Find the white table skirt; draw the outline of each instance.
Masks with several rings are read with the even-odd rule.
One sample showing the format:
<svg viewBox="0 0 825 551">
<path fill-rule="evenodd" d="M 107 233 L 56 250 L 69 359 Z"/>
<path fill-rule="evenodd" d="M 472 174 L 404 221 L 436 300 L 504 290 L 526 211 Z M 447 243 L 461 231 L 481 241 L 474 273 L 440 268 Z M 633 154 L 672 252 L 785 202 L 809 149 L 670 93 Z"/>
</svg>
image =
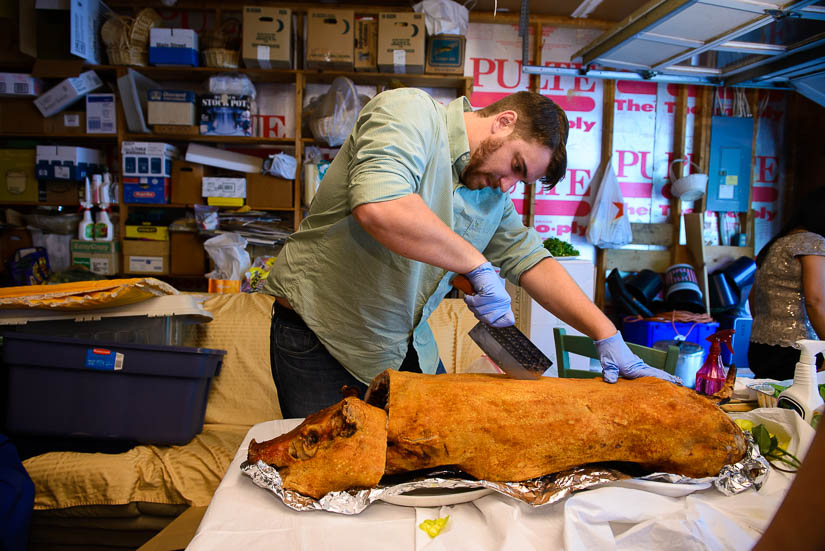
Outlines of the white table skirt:
<svg viewBox="0 0 825 551">
<path fill-rule="evenodd" d="M 641 550 L 751 549 L 763 532 L 790 485 L 792 478 L 773 469 L 761 491 L 749 490 L 737 496 L 725 496 L 713 488 L 630 480 L 580 492 L 557 503 L 537 508 L 495 493 L 465 504 L 430 508 L 409 508 L 376 501 L 358 515 L 350 516 L 319 511 L 299 512 L 287 508 L 276 495 L 255 485 L 238 467 L 246 459 L 249 440 L 266 441 L 299 425 L 298 419 L 263 422 L 251 428 L 212 499 L 188 551 L 239 549 L 249 551 L 263 549 L 368 551 L 373 550 L 502 550 L 565 549 L 572 550 L 613 549 Z M 773 409 L 762 409 L 735 416 L 776 423 L 795 433 L 790 450 L 805 453 L 814 430 L 794 422 L 792 411 Z M 450 515 L 446 529 L 433 540 L 417 527 L 423 519 Z"/>
</svg>

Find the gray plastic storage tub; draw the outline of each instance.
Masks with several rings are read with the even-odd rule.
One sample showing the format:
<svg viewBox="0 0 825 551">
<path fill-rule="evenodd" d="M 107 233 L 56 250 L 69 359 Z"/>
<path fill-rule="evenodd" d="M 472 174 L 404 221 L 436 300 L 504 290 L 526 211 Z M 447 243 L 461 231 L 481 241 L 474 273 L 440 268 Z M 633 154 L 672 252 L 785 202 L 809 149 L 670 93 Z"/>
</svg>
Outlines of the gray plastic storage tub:
<svg viewBox="0 0 825 551">
<path fill-rule="evenodd" d="M 184 444 L 201 432 L 211 379 L 218 374 L 225 351 L 201 348 L 100 342 L 8 332 L 3 334 L 3 358 L 8 377 L 7 429 L 12 433 L 127 440 L 153 444 Z"/>
<path fill-rule="evenodd" d="M 195 329 L 199 324 L 210 322 L 214 316 L 204 309 L 200 301 L 191 295 L 165 295 L 122 306 L 82 310 L 53 310 L 38 308 L 0 310 L 0 330 L 12 330 L 22 333 L 50 336 L 70 337 L 78 339 L 136 344 L 185 346 L 194 341 Z"/>
</svg>

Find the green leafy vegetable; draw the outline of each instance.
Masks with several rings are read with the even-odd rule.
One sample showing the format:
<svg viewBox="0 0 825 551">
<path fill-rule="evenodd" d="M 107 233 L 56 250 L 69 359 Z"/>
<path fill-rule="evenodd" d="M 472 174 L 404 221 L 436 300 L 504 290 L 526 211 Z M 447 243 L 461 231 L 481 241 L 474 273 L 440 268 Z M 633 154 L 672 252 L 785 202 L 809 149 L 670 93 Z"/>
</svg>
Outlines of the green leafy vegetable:
<svg viewBox="0 0 825 551">
<path fill-rule="evenodd" d="M 769 432 L 767 428 L 762 424 L 756 425 L 749 421 L 744 419 L 737 419 L 736 424 L 744 430 L 750 431 L 753 436 L 762 456 L 770 460 L 781 462 L 794 470 L 783 469 L 774 464 L 774 467 L 781 471 L 788 472 L 794 472 L 801 466 L 801 461 L 795 456 L 780 446 L 777 437 Z"/>
<path fill-rule="evenodd" d="M 544 247 L 555 257 L 573 256 L 577 256 L 581 253 L 569 243 L 555 237 L 547 238 L 543 243 Z"/>
</svg>

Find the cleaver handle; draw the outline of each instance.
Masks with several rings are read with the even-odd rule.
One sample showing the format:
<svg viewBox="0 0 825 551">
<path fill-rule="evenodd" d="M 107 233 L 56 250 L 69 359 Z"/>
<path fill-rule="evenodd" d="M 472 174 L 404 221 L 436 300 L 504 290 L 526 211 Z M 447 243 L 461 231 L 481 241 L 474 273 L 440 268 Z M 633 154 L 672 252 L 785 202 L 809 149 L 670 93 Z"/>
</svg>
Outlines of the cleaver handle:
<svg viewBox="0 0 825 551">
<path fill-rule="evenodd" d="M 466 276 L 460 274 L 455 276 L 451 282 L 452 286 L 469 295 L 474 295 L 475 291 L 470 281 Z"/>
</svg>

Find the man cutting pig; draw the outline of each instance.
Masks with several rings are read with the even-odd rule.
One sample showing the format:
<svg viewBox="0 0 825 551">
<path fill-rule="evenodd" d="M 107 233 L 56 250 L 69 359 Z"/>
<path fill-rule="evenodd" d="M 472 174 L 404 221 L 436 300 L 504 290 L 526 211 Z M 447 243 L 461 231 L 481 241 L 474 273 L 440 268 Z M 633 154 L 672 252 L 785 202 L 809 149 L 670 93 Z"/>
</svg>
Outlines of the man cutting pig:
<svg viewBox="0 0 825 551">
<path fill-rule="evenodd" d="M 549 190 L 565 175 L 568 122 L 565 113 L 548 98 L 532 92 L 517 92 L 475 112 L 463 96 L 443 107 L 423 90 L 404 88 L 380 93 L 361 110 L 351 133 L 332 162 L 298 231 L 287 240 L 263 288 L 275 298 L 271 330 L 271 368 L 284 418 L 303 417 L 339 401 L 343 385 L 364 390 L 372 378 L 387 368 L 435 373 L 442 368 L 427 319 L 448 292 L 455 274 L 466 274 L 476 293 L 463 299 L 478 319 L 498 328 L 515 324 L 502 276 L 525 289 L 544 309 L 595 340 L 606 383 L 621 377 L 655 376 L 677 382 L 676 378 L 648 366 L 628 349 L 616 327 L 587 297 L 557 261 L 550 256 L 535 230 L 525 227 L 507 192 L 518 182 L 539 182 Z"/>
</svg>

